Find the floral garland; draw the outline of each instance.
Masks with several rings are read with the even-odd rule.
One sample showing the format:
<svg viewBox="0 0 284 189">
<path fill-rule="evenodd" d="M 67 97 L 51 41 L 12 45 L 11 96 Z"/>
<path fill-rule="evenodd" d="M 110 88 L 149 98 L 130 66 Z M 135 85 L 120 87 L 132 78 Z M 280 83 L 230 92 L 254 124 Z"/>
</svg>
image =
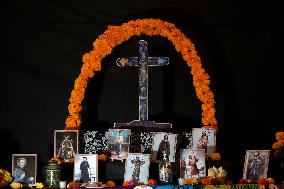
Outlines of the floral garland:
<svg viewBox="0 0 284 189">
<path fill-rule="evenodd" d="M 214 99 L 214 95 L 209 86 L 210 82 L 209 77 L 202 66 L 200 57 L 198 56 L 193 43 L 173 24 L 157 19 L 137 19 L 139 20 L 130 21 L 119 26 L 108 26 L 107 30 L 96 39 L 93 44 L 94 49 L 82 57 L 83 63 L 79 77 L 75 81 L 74 88 L 71 93 L 70 102 L 68 107 L 69 115 L 65 122 L 67 130 L 72 129 L 80 129 L 81 121 L 80 113 L 82 109 L 81 105 L 85 92 L 89 78 L 93 77 L 95 75 L 95 71 L 101 71 L 101 63 L 102 59 L 112 52 L 114 47 L 128 40 L 133 36 L 138 36 L 145 34 L 150 36 L 159 35 L 166 38 L 173 43 L 177 52 L 180 52 L 183 58 L 191 69 L 191 73 L 193 76 L 193 84 L 198 98 L 202 104 L 202 122 L 203 126 L 217 129 L 217 122 L 215 116 Z"/>
<path fill-rule="evenodd" d="M 281 159 L 281 157 L 284 157 L 283 151 L 284 145 L 284 132 L 282 131 L 278 131 L 280 132 L 276 132 L 275 136 L 276 140 L 277 141 L 273 143 L 272 148 L 274 151 L 274 157 L 277 159 Z M 282 161 L 284 161 L 283 159 Z"/>
</svg>

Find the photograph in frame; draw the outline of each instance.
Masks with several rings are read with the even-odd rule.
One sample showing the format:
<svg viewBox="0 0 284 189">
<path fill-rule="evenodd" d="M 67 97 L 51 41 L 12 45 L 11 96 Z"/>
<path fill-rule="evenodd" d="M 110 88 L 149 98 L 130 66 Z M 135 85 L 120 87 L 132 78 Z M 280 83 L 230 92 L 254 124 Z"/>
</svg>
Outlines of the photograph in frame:
<svg viewBox="0 0 284 189">
<path fill-rule="evenodd" d="M 270 150 L 246 150 L 245 161 L 244 163 L 243 176 L 244 179 L 253 180 L 257 180 L 261 178 L 267 178 L 268 164 L 269 162 Z"/>
<path fill-rule="evenodd" d="M 206 171 L 205 154 L 205 150 L 203 149 L 181 149 L 180 152 L 180 178 L 199 178 L 206 177 Z"/>
<path fill-rule="evenodd" d="M 111 159 L 115 159 L 120 160 L 126 159 L 127 155 L 128 155 L 130 142 L 131 130 L 127 129 L 109 129 L 108 134 L 108 152 Z"/>
<path fill-rule="evenodd" d="M 176 150 L 177 138 L 178 134 L 169 133 L 165 132 L 157 132 L 153 134 L 153 138 L 152 143 L 153 141 L 151 152 L 151 161 L 158 162 L 159 162 L 162 160 L 163 156 L 162 154 L 164 150 L 168 154 L 168 158 L 170 162 L 175 162 L 175 154 Z"/>
<path fill-rule="evenodd" d="M 65 162 L 69 162 L 69 160 L 74 158 L 75 154 L 79 153 L 78 152 L 78 130 L 54 130 L 54 156 L 62 158 Z"/>
<path fill-rule="evenodd" d="M 205 155 L 208 156 L 209 156 L 216 151 L 216 134 L 215 129 L 211 128 L 192 128 L 192 148 L 195 149 L 204 149 L 205 151 Z"/>
<path fill-rule="evenodd" d="M 142 183 L 147 184 L 149 179 L 149 174 L 150 158 L 150 154 L 134 153 L 129 153 L 126 160 L 125 164 L 125 168 L 124 181 L 132 181 L 136 183 Z"/>
<path fill-rule="evenodd" d="M 74 170 L 73 181 L 79 183 L 91 183 L 98 182 L 98 155 L 96 154 L 75 154 L 74 161 Z"/>
<path fill-rule="evenodd" d="M 35 186 L 36 181 L 37 169 L 37 154 L 12 154 L 12 175 L 14 178 L 13 182 L 19 182 L 28 184 L 30 186 Z"/>
</svg>

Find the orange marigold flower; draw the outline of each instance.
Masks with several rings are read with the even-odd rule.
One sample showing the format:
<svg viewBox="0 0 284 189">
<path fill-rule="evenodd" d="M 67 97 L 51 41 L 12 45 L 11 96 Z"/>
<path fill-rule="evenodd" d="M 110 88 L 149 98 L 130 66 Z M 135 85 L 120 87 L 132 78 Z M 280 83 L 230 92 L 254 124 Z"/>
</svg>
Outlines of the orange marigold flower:
<svg viewBox="0 0 284 189">
<path fill-rule="evenodd" d="M 280 140 L 276 142 L 272 145 L 272 149 L 276 150 L 281 149 L 284 145 L 284 140 Z"/>
<path fill-rule="evenodd" d="M 275 137 L 277 138 L 275 139 L 279 141 L 280 140 L 284 140 L 284 132 L 280 131 L 282 132 L 276 132 Z"/>
<path fill-rule="evenodd" d="M 115 182 L 111 181 L 109 181 L 105 184 L 109 187 L 115 187 L 116 186 Z"/>
<path fill-rule="evenodd" d="M 196 178 L 185 178 L 184 180 L 184 184 L 187 185 L 194 185 L 198 184 L 198 179 Z"/>
<path fill-rule="evenodd" d="M 70 158 L 68 161 L 68 163 L 74 163 L 74 158 Z"/>
<path fill-rule="evenodd" d="M 179 51 L 187 64 L 191 69 L 191 73 L 193 76 L 193 84 L 195 88 L 196 94 L 202 105 L 202 121 L 203 125 L 214 125 L 217 132 L 217 122 L 215 117 L 214 98 L 213 92 L 209 88 L 210 81 L 208 75 L 202 67 L 201 59 L 197 54 L 194 44 L 173 24 L 157 19 L 137 19 L 123 24 L 120 26 L 108 26 L 106 31 L 102 34 L 93 42 L 93 50 L 83 55 L 82 59 L 83 63 L 80 74 L 75 83 L 74 88 L 71 93 L 69 109 L 69 115 L 65 122 L 66 126 L 66 129 L 79 129 L 81 124 L 80 117 L 80 113 L 82 110 L 81 103 L 83 99 L 89 78 L 93 77 L 96 71 L 100 71 L 102 67 L 101 63 L 102 59 L 112 52 L 114 47 L 131 38 L 131 36 L 145 34 L 150 36 L 155 35 L 159 35 L 165 37 L 172 42 L 178 53 Z"/>
<path fill-rule="evenodd" d="M 61 157 L 56 156 L 49 160 L 49 162 L 55 161 L 57 164 L 62 164 L 63 163 L 63 159 L 59 158 Z"/>
<path fill-rule="evenodd" d="M 210 156 L 212 160 L 220 160 L 221 158 L 221 157 L 220 153 L 212 153 Z"/>
<path fill-rule="evenodd" d="M 105 154 L 101 154 L 99 155 L 98 156 L 98 160 L 101 161 L 106 161 L 107 158 Z"/>
</svg>

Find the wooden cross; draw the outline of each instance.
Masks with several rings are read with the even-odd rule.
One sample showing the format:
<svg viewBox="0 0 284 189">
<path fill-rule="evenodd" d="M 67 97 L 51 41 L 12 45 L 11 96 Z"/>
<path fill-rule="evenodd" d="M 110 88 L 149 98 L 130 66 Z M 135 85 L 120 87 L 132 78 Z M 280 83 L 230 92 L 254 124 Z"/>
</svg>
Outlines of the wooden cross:
<svg viewBox="0 0 284 189">
<path fill-rule="evenodd" d="M 156 123 L 153 121 L 149 121 L 148 118 L 148 66 L 161 66 L 168 65 L 169 61 L 168 57 L 148 57 L 148 51 L 147 42 L 143 40 L 139 40 L 139 57 L 118 58 L 116 62 L 118 66 L 122 67 L 137 66 L 138 66 L 139 76 L 139 119 L 137 120 L 132 121 L 129 123 L 115 123 L 114 125 L 115 127 L 132 126 L 144 126 L 153 127 L 166 128 L 170 128 L 173 126 L 169 123 Z"/>
</svg>

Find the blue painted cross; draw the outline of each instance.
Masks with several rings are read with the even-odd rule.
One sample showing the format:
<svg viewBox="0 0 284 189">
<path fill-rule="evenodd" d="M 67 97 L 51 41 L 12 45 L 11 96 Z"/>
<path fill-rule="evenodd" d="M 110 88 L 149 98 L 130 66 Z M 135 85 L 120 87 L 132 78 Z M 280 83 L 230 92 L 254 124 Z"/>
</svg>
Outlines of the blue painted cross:
<svg viewBox="0 0 284 189">
<path fill-rule="evenodd" d="M 116 62 L 118 66 L 123 67 L 134 66 L 138 66 L 139 74 L 139 120 L 135 120 L 130 122 L 131 123 L 115 123 L 114 125 L 115 127 L 130 126 L 144 126 L 153 127 L 166 128 L 170 128 L 173 126 L 169 123 L 156 123 L 153 121 L 149 121 L 148 118 L 148 66 L 161 66 L 168 65 L 170 60 L 166 57 L 148 57 L 148 51 L 147 42 L 143 40 L 139 40 L 139 56 L 137 57 L 122 58 L 118 58 Z"/>
</svg>

